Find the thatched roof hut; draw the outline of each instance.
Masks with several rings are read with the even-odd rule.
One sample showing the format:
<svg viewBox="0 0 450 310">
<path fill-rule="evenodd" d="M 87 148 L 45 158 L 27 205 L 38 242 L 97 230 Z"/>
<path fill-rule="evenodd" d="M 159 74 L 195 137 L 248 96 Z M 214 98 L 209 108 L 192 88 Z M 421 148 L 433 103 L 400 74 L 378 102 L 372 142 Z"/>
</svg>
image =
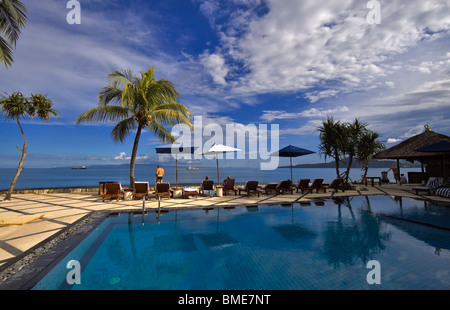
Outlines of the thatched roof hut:
<svg viewBox="0 0 450 310">
<path fill-rule="evenodd" d="M 442 141 L 446 141 L 450 142 L 450 137 L 448 136 L 431 131 L 428 127 L 423 133 L 412 137 L 402 142 L 397 145 L 385 150 L 380 152 L 373 157 L 376 159 L 405 159 L 413 163 L 415 160 L 422 161 L 432 160 L 438 158 L 442 157 L 442 152 L 419 152 L 415 151 L 416 149 L 427 146 Z"/>
<path fill-rule="evenodd" d="M 425 131 L 402 142 L 395 146 L 380 152 L 373 157 L 376 159 L 397 159 L 397 172 L 396 179 L 400 180 L 400 172 L 399 159 L 404 159 L 411 162 L 418 161 L 422 162 L 422 172 L 421 174 L 410 172 L 409 175 L 409 181 L 415 183 L 418 179 L 423 180 L 430 176 L 446 176 L 449 169 L 449 160 L 450 158 L 446 157 L 444 152 L 418 152 L 417 149 L 428 146 L 443 141 L 450 142 L 450 137 L 445 135 L 434 132 L 427 126 L 425 126 Z M 428 165 L 425 174 L 424 170 L 424 164 Z"/>
</svg>

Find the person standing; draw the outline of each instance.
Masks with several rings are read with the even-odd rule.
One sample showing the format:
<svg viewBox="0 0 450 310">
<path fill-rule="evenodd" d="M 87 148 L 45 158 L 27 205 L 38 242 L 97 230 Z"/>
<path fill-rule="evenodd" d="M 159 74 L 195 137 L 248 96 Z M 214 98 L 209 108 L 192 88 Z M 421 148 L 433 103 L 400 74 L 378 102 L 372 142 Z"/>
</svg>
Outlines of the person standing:
<svg viewBox="0 0 450 310">
<path fill-rule="evenodd" d="M 398 172 L 398 168 L 395 164 L 387 171 L 388 173 L 391 169 L 394 176 L 394 180 L 395 178 L 396 184 L 399 180 Z"/>
<path fill-rule="evenodd" d="M 161 183 L 163 182 L 164 170 L 160 165 L 157 165 L 156 174 L 156 181 L 157 183 Z"/>
</svg>

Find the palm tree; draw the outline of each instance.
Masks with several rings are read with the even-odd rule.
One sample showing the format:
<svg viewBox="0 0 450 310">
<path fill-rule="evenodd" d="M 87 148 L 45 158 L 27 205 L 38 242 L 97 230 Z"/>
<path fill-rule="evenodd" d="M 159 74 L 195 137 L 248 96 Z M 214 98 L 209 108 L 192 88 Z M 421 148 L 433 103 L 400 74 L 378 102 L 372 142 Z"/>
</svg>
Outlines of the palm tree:
<svg viewBox="0 0 450 310">
<path fill-rule="evenodd" d="M 366 133 L 367 129 L 367 123 L 362 123 L 359 119 L 355 119 L 353 123 L 345 123 L 345 133 L 343 139 L 344 143 L 344 147 L 343 152 L 348 156 L 347 169 L 344 175 L 344 179 L 345 183 L 348 183 L 350 170 L 355 156 L 357 152 L 357 147 L 361 136 Z"/>
<path fill-rule="evenodd" d="M 176 140 L 164 126 L 173 126 L 180 123 L 185 124 L 192 128 L 190 111 L 183 105 L 177 102 L 179 95 L 172 82 L 164 79 L 154 79 L 154 67 L 150 67 L 147 72 L 142 72 L 140 77 L 134 76 L 131 70 L 113 71 L 109 76 L 108 84 L 100 90 L 98 98 L 98 106 L 81 114 L 77 119 L 77 125 L 86 122 L 117 122 L 111 133 L 114 142 L 122 142 L 132 131 L 136 131 L 130 163 L 130 187 L 134 186 L 134 171 L 139 141 L 142 130 L 146 128 L 157 136 L 163 143 L 172 143 Z"/>
<path fill-rule="evenodd" d="M 385 149 L 385 145 L 381 142 L 377 140 L 380 136 L 377 132 L 366 130 L 360 137 L 357 144 L 357 150 L 356 155 L 358 158 L 358 160 L 364 164 L 363 171 L 364 169 L 364 175 L 363 180 L 366 178 L 369 166 L 369 162 L 373 157 L 377 153 Z"/>
<path fill-rule="evenodd" d="M 1 0 L 0 3 L 0 63 L 4 62 L 6 68 L 12 64 L 13 60 L 12 53 L 12 49 L 15 48 L 22 28 L 24 27 L 27 21 L 26 13 L 26 9 L 24 5 L 18 0 Z"/>
<path fill-rule="evenodd" d="M 329 157 L 333 158 L 335 161 L 337 178 L 340 178 L 339 163 L 343 154 L 344 147 L 346 139 L 345 137 L 346 133 L 346 126 L 339 121 L 334 121 L 333 117 L 328 117 L 327 120 L 322 120 L 322 125 L 318 127 L 320 141 L 319 148 L 319 155 L 324 155 L 325 159 Z"/>
<path fill-rule="evenodd" d="M 53 102 L 44 95 L 39 93 L 33 94 L 28 98 L 19 92 L 15 92 L 6 97 L 2 96 L 0 100 L 0 113 L 4 115 L 6 120 L 16 120 L 20 131 L 24 140 L 23 148 L 17 147 L 22 153 L 20 161 L 14 177 L 10 185 L 9 191 L 6 195 L 5 200 L 10 200 L 16 183 L 21 172 L 22 171 L 27 152 L 27 140 L 20 122 L 20 118 L 32 118 L 36 116 L 40 119 L 44 120 L 48 122 L 51 115 L 57 117 L 58 115 L 57 111 L 53 109 Z"/>
</svg>

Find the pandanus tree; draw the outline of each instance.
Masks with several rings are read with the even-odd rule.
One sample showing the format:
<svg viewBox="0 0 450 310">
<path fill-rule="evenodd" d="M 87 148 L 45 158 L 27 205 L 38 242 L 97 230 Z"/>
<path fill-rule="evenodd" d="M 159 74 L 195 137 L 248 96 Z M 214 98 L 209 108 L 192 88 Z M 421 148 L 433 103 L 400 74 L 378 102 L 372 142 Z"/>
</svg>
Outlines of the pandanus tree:
<svg viewBox="0 0 450 310">
<path fill-rule="evenodd" d="M 142 130 L 147 129 L 158 137 L 164 143 L 173 143 L 175 139 L 166 127 L 178 124 L 185 124 L 192 128 L 191 119 L 191 114 L 187 107 L 177 102 L 179 95 L 172 82 L 165 79 L 156 79 L 154 75 L 154 67 L 150 67 L 147 72 L 142 72 L 140 76 L 135 76 L 131 70 L 113 71 L 108 77 L 108 84 L 101 89 L 98 96 L 98 106 L 81 114 L 77 119 L 77 124 L 88 122 L 105 122 L 116 123 L 111 133 L 114 142 L 123 142 L 130 133 L 136 132 L 130 161 L 130 186 L 134 186 L 134 173 L 138 147 Z"/>
<path fill-rule="evenodd" d="M 344 155 L 344 148 L 346 141 L 346 125 L 338 121 L 334 121 L 333 117 L 328 117 L 327 120 L 322 120 L 322 125 L 318 127 L 320 143 L 319 146 L 319 155 L 323 155 L 326 159 L 329 157 L 333 158 L 335 162 L 336 172 L 337 178 L 340 178 L 340 162 Z"/>
<path fill-rule="evenodd" d="M 10 185 L 9 190 L 6 195 L 5 200 L 10 200 L 16 183 L 23 168 L 23 166 L 27 153 L 27 139 L 19 120 L 24 119 L 37 117 L 42 120 L 49 121 L 52 115 L 56 117 L 58 116 L 57 111 L 53 109 L 53 102 L 44 95 L 39 93 L 33 94 L 29 97 L 25 97 L 21 92 L 15 92 L 7 96 L 2 96 L 0 100 L 0 114 L 4 115 L 6 120 L 15 120 L 23 137 L 24 141 L 22 148 L 17 147 L 22 153 L 20 161 L 14 177 Z"/>
<path fill-rule="evenodd" d="M 380 134 L 376 132 L 370 130 L 366 130 L 360 137 L 357 143 L 357 156 L 359 161 L 363 163 L 363 167 L 364 175 L 362 179 L 365 179 L 367 175 L 370 160 L 372 159 L 374 155 L 385 149 L 385 145 L 381 142 L 377 140 L 380 136 Z"/>
<path fill-rule="evenodd" d="M 384 144 L 377 140 L 380 137 L 378 133 L 368 129 L 366 123 L 362 123 L 359 119 L 355 119 L 353 123 L 336 121 L 331 116 L 322 121 L 322 125 L 318 127 L 320 141 L 319 148 L 319 154 L 324 155 L 326 160 L 328 156 L 335 160 L 337 178 L 343 178 L 344 182 L 348 185 L 350 170 L 354 159 L 357 158 L 360 162 L 364 164 L 364 177 L 366 176 L 370 159 L 378 152 L 384 149 Z M 347 170 L 341 175 L 339 169 L 340 163 L 347 156 Z"/>
<path fill-rule="evenodd" d="M 25 25 L 27 21 L 25 6 L 19 0 L 1 0 L 0 3 L 0 63 L 3 62 L 6 67 L 11 66 L 13 61 L 13 55 L 12 50 L 15 48 L 22 29 Z"/>
</svg>

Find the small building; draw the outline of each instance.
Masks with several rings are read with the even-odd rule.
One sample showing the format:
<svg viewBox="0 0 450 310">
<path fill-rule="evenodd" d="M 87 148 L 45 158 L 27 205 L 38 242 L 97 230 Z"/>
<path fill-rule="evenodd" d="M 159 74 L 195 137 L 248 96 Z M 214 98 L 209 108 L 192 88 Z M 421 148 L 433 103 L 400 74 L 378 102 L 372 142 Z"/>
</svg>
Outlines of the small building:
<svg viewBox="0 0 450 310">
<path fill-rule="evenodd" d="M 410 173 L 408 175 L 408 179 L 410 183 L 420 183 L 421 181 L 425 181 L 431 176 L 439 176 L 441 177 L 446 175 L 446 171 L 450 171 L 450 156 L 446 157 L 444 152 L 418 152 L 417 149 L 428 146 L 432 144 L 444 141 L 450 142 L 450 137 L 445 135 L 434 132 L 427 124 L 423 133 L 412 137 L 390 148 L 380 152 L 373 157 L 376 159 L 397 159 L 398 175 L 400 176 L 401 172 L 400 171 L 399 160 L 403 159 L 411 162 L 418 161 L 422 164 L 422 172 Z"/>
</svg>

